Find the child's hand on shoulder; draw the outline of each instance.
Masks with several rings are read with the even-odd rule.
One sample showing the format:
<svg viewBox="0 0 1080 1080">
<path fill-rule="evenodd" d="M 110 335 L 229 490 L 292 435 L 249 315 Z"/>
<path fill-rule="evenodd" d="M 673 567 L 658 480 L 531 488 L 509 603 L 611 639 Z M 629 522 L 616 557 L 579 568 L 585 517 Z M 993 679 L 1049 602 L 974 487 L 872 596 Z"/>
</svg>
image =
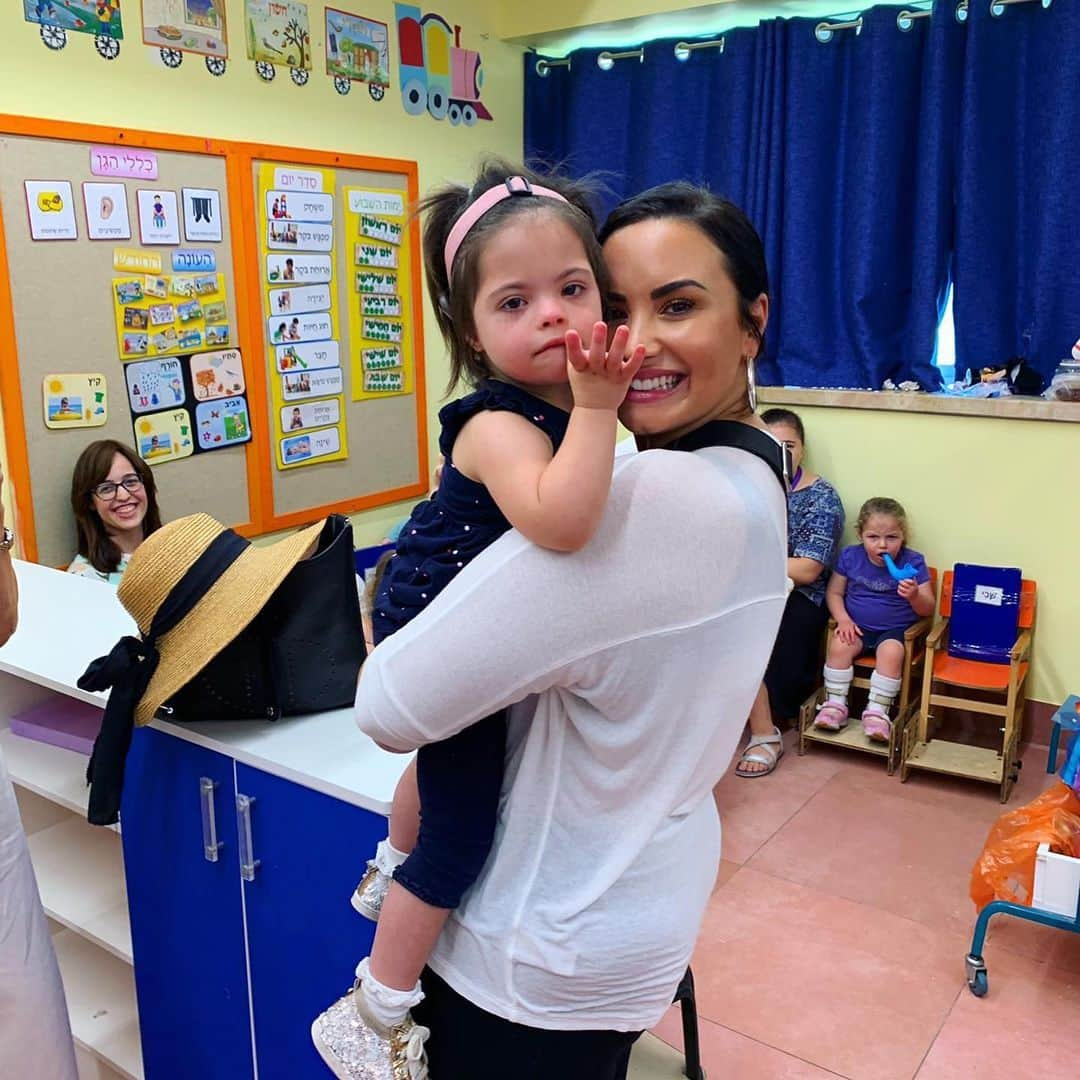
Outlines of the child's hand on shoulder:
<svg viewBox="0 0 1080 1080">
<path fill-rule="evenodd" d="M 598 321 L 594 326 L 587 354 L 580 336 L 574 329 L 566 332 L 567 370 L 575 406 L 579 408 L 617 410 L 622 403 L 631 382 L 643 362 L 646 347 L 637 345 L 630 356 L 625 356 L 630 331 L 623 325 L 615 331 L 609 348 L 607 344 L 607 325 Z"/>
<path fill-rule="evenodd" d="M 898 582 L 897 587 L 897 591 L 900 597 L 910 602 L 914 597 L 918 591 L 919 587 L 917 581 L 913 578 L 907 578 Z"/>
<path fill-rule="evenodd" d="M 836 634 L 842 643 L 852 645 L 857 643 L 862 637 L 862 631 L 852 620 L 848 619 L 837 623 Z"/>
</svg>

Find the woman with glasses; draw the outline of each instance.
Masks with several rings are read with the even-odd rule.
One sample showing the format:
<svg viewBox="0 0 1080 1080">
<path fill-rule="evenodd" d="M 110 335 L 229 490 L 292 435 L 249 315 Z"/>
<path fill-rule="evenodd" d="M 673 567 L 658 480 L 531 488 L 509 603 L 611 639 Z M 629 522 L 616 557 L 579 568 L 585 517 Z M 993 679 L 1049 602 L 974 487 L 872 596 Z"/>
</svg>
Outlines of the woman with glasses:
<svg viewBox="0 0 1080 1080">
<path fill-rule="evenodd" d="M 68 568 L 69 572 L 116 584 L 120 581 L 130 556 L 143 540 L 161 526 L 155 482 L 151 469 L 132 449 L 114 440 L 99 440 L 86 447 L 77 460 L 72 477 L 71 503 L 76 522 L 78 553 Z"/>
</svg>

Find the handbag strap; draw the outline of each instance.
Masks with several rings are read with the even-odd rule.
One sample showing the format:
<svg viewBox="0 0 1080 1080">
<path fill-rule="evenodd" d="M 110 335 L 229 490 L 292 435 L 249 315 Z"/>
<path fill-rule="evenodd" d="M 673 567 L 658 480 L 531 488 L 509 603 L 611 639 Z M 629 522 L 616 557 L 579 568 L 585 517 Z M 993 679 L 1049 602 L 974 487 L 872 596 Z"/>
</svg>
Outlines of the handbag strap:
<svg viewBox="0 0 1080 1080">
<path fill-rule="evenodd" d="M 750 453 L 762 460 L 769 466 L 780 484 L 786 498 L 790 490 L 792 468 L 791 455 L 788 447 L 757 427 L 737 421 L 723 420 L 712 420 L 665 445 L 665 449 L 692 451 L 715 446 L 733 447 Z"/>
</svg>

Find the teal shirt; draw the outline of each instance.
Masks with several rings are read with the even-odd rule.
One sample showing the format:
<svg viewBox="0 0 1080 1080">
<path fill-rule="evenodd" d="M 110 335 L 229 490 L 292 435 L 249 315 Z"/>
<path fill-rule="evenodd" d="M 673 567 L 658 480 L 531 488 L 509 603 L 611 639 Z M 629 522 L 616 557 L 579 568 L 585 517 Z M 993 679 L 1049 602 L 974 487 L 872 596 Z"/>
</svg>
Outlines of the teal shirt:
<svg viewBox="0 0 1080 1080">
<path fill-rule="evenodd" d="M 110 584 L 114 586 L 118 585 L 128 564 L 129 555 L 123 554 L 117 570 L 107 574 L 99 571 L 89 563 L 83 555 L 76 555 L 67 569 L 68 573 L 79 575 Z"/>
</svg>

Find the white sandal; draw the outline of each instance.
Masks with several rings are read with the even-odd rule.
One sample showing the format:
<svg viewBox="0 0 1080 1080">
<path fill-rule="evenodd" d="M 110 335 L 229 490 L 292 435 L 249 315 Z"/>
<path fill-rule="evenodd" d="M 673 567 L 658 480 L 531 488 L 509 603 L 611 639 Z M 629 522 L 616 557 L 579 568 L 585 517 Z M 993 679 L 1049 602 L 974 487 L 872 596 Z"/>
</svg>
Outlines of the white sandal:
<svg viewBox="0 0 1080 1080">
<path fill-rule="evenodd" d="M 737 776 L 748 779 L 766 776 L 774 771 L 784 753 L 782 734 L 775 726 L 772 734 L 760 736 L 751 736 L 743 750 L 735 770 Z M 757 771 L 743 771 L 743 766 L 747 763 L 753 763 L 765 766 L 765 768 Z"/>
</svg>

